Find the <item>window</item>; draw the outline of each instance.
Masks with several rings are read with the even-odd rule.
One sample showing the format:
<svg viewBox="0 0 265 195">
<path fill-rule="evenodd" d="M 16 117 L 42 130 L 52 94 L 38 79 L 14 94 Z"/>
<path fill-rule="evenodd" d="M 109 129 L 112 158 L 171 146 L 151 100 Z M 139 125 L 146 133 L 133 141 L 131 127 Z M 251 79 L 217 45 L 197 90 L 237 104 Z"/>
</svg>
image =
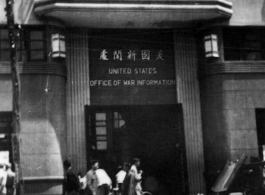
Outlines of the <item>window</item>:
<svg viewBox="0 0 265 195">
<path fill-rule="evenodd" d="M 223 31 L 224 53 L 224 57 L 226 61 L 246 61 L 265 60 L 265 31 L 264 29 L 256 28 L 250 28 L 252 29 L 246 28 L 225 28 Z"/>
<path fill-rule="evenodd" d="M 112 142 L 110 133 L 109 133 L 114 126 L 114 128 L 117 132 L 118 131 L 125 125 L 125 121 L 122 119 L 122 115 L 118 112 L 116 111 L 112 112 L 108 111 L 99 111 L 101 112 L 96 112 L 94 115 L 95 123 L 94 125 L 95 129 L 95 133 L 91 132 L 87 132 L 89 133 L 89 136 L 91 136 L 95 135 L 95 141 L 96 145 L 94 146 L 96 147 L 95 149 L 99 151 L 103 151 L 112 150 L 107 146 L 109 146 L 111 142 Z"/>
<path fill-rule="evenodd" d="M 122 118 L 121 114 L 118 112 L 114 112 L 114 128 L 117 128 L 118 129 L 124 126 L 125 124 L 125 122 Z"/>
<path fill-rule="evenodd" d="M 16 41 L 17 55 L 17 61 L 46 61 L 46 49 L 45 32 L 44 28 L 39 28 L 25 27 L 21 29 L 16 29 L 14 32 Z M 8 29 L 4 28 L 0 29 L 0 61 L 10 61 L 10 50 L 8 33 Z"/>
<path fill-rule="evenodd" d="M 29 61 L 42 61 L 45 59 L 44 50 L 45 52 L 44 41 L 44 32 L 39 30 L 29 30 L 27 34 L 28 34 L 28 49 L 28 57 Z"/>
<path fill-rule="evenodd" d="M 27 61 L 27 54 L 25 46 L 26 41 L 24 37 L 24 34 L 22 30 L 16 30 L 15 33 L 16 40 L 16 44 L 17 52 L 16 51 L 17 57 L 17 61 Z"/>
<path fill-rule="evenodd" d="M 101 112 L 103 113 L 95 113 L 96 125 L 96 138 L 97 146 L 97 150 L 107 150 L 107 130 L 106 113 Z"/>
<path fill-rule="evenodd" d="M 13 130 L 12 125 L 12 113 L 10 112 L 1 112 L 0 115 L 0 157 L 3 161 L 8 162 L 12 162 L 12 150 L 11 139 L 11 135 Z"/>
<path fill-rule="evenodd" d="M 260 108 L 255 110 L 256 120 L 257 136 L 258 142 L 259 154 L 259 158 L 263 160 L 264 162 L 265 158 L 265 109 Z"/>
</svg>

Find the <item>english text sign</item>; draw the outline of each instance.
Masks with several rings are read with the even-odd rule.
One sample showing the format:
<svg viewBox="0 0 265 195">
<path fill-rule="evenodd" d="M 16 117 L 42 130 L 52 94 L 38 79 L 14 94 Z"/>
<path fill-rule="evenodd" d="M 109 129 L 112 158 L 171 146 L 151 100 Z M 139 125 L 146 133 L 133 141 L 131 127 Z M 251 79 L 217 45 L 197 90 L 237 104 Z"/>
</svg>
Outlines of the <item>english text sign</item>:
<svg viewBox="0 0 265 195">
<path fill-rule="evenodd" d="M 168 32 L 155 31 L 155 32 L 140 31 L 136 33 L 125 31 L 117 31 L 117 33 L 113 32 L 105 32 L 105 34 L 98 34 L 90 39 L 90 78 L 89 82 L 91 93 L 91 103 L 94 104 L 152 104 L 171 104 L 176 102 L 176 87 L 174 61 L 173 43 L 172 39 L 173 39 L 172 33 Z"/>
</svg>

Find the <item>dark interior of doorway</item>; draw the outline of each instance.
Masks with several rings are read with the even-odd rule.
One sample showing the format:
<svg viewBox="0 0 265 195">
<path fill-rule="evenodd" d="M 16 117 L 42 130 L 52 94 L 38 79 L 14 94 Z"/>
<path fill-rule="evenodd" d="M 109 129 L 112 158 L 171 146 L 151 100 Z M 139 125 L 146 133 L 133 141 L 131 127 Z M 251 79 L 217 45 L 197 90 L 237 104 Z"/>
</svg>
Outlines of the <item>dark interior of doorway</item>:
<svg viewBox="0 0 265 195">
<path fill-rule="evenodd" d="M 183 131 L 182 110 L 180 105 L 158 105 L 154 106 L 86 106 L 86 116 L 91 116 L 86 118 L 86 124 L 88 135 L 87 139 L 88 155 L 88 160 L 92 158 L 96 158 L 100 160 L 101 167 L 105 169 L 115 182 L 115 175 L 117 172 L 117 167 L 125 162 L 130 162 L 132 158 L 136 157 L 141 159 L 141 165 L 140 169 L 144 171 L 142 185 L 143 189 L 150 191 L 155 195 L 160 194 L 170 195 L 173 194 L 183 194 L 187 193 L 187 181 L 185 153 L 185 147 Z M 90 137 L 96 122 L 94 117 L 95 113 L 102 113 L 106 113 L 107 118 L 108 136 L 108 149 L 104 151 L 97 150 L 96 147 L 91 147 L 92 142 Z M 120 125 L 116 126 L 118 117 Z"/>
<path fill-rule="evenodd" d="M 258 143 L 259 153 L 259 157 L 261 160 L 264 159 L 263 150 L 263 145 L 265 150 L 265 109 L 260 108 L 255 110 L 256 118 L 257 133 Z"/>
</svg>

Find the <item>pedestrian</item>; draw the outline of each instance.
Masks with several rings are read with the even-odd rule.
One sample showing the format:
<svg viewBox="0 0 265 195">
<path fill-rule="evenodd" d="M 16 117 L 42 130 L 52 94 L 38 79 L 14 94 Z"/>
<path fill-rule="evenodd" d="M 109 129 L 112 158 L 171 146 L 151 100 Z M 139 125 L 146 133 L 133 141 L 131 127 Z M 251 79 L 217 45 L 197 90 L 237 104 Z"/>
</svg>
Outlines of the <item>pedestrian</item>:
<svg viewBox="0 0 265 195">
<path fill-rule="evenodd" d="M 86 175 L 87 185 L 86 190 L 88 193 L 88 195 L 96 195 L 97 183 L 98 183 L 96 174 L 96 170 L 99 168 L 99 164 L 98 160 L 92 160 L 91 163 L 91 167 L 89 171 L 88 171 Z"/>
<path fill-rule="evenodd" d="M 143 171 L 139 170 L 140 164 L 140 159 L 136 158 L 134 158 L 132 164 L 131 168 L 130 169 L 124 180 L 123 184 L 123 188 L 122 195 L 141 195 L 142 188 L 141 185 L 142 175 Z"/>
<path fill-rule="evenodd" d="M 6 187 L 7 173 L 5 169 L 5 164 L 4 162 L 0 162 L 0 195 L 6 195 L 7 191 L 6 193 Z"/>
<path fill-rule="evenodd" d="M 78 173 L 79 185 L 80 183 L 79 195 L 85 195 L 86 192 L 85 191 L 87 185 L 86 176 L 82 177 L 82 174 L 80 173 Z"/>
<path fill-rule="evenodd" d="M 63 188 L 63 195 L 77 195 L 79 190 L 79 181 L 77 176 L 72 170 L 71 166 L 71 162 L 69 160 L 65 160 L 63 165 L 64 167 L 65 172 Z"/>
<path fill-rule="evenodd" d="M 12 170 L 12 166 L 11 163 L 7 163 L 6 166 L 6 170 L 7 176 L 6 185 L 7 195 L 14 195 L 15 193 L 16 186 L 14 185 L 16 185 L 15 182 L 15 174 Z"/>
<path fill-rule="evenodd" d="M 123 167 L 120 167 L 120 168 L 117 174 L 116 175 L 116 188 L 118 189 L 118 193 L 120 194 L 122 193 L 123 185 L 122 185 L 125 178 L 130 169 L 130 164 L 128 163 L 124 163 Z"/>
<path fill-rule="evenodd" d="M 98 180 L 97 186 L 96 195 L 109 195 L 110 191 L 112 187 L 112 182 L 110 178 L 104 169 L 98 169 L 96 170 L 97 182 Z"/>
</svg>

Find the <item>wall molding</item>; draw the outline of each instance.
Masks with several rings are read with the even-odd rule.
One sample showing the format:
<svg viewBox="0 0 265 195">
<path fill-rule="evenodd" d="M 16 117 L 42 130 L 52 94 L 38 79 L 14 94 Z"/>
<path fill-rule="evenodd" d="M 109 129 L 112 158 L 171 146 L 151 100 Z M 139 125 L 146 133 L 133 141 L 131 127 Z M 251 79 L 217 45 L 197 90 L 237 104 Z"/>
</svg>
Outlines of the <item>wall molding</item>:
<svg viewBox="0 0 265 195">
<path fill-rule="evenodd" d="M 66 66 L 61 64 L 55 63 L 36 62 L 18 62 L 18 69 L 20 74 L 44 74 L 57 75 L 65 77 L 67 77 L 67 70 Z M 10 74 L 11 72 L 11 67 L 9 62 L 0 62 L 0 74 Z"/>
<path fill-rule="evenodd" d="M 239 73 L 265 73 L 265 61 L 226 61 L 228 62 L 216 63 L 210 63 L 202 65 L 199 72 L 200 76 L 204 77 L 208 75 L 219 74 Z"/>
</svg>

